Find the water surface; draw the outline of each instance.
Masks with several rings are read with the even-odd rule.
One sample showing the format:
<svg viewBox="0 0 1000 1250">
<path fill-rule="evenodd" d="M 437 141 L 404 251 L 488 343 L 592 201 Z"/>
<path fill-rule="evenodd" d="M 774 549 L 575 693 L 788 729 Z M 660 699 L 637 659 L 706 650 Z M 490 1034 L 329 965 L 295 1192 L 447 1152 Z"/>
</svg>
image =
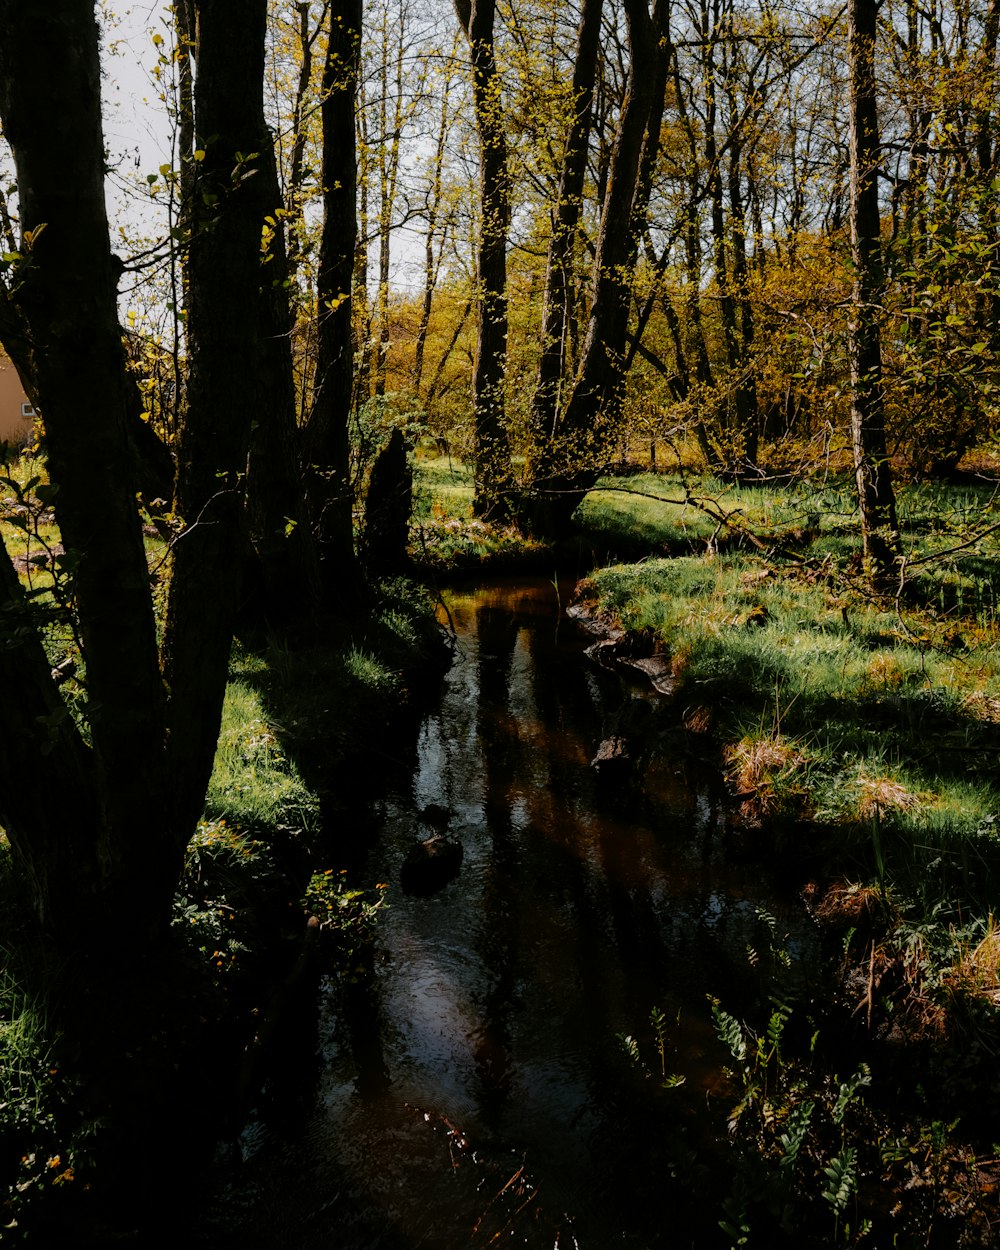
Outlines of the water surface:
<svg viewBox="0 0 1000 1250">
<path fill-rule="evenodd" d="M 386 788 L 375 804 L 376 837 L 360 872 L 367 883 L 389 882 L 372 975 L 352 988 L 324 980 L 320 1010 L 318 1074 L 310 1096 L 294 1115 L 279 1100 L 244 1133 L 231 1200 L 250 1213 L 233 1244 L 314 1248 L 434 1247 L 443 1250 L 498 1245 L 582 1248 L 702 1245 L 717 1220 L 678 1163 L 712 1129 L 687 1121 L 723 1078 L 705 995 L 717 995 L 735 1010 L 758 990 L 748 970 L 747 949 L 761 942 L 760 903 L 778 916 L 795 952 L 809 941 L 800 910 L 755 868 L 728 862 L 721 791 L 711 773 L 684 751 L 681 737 L 628 786 L 602 784 L 590 763 L 613 712 L 629 696 L 651 700 L 654 726 L 677 718 L 660 695 L 627 687 L 582 655 L 589 639 L 562 614 L 567 588 L 540 581 L 449 592 L 447 619 L 455 634 L 454 662 L 408 760 L 386 760 Z M 448 810 L 448 836 L 462 840 L 465 861 L 458 877 L 432 898 L 409 898 L 398 885 L 404 855 L 430 829 L 420 815 L 432 804 Z M 675 1121 L 651 1113 L 654 1085 L 630 1074 L 619 1035 L 638 1036 L 647 1062 L 655 1060 L 648 1022 L 654 1007 L 670 1020 L 668 1068 L 686 1078 Z"/>
</svg>

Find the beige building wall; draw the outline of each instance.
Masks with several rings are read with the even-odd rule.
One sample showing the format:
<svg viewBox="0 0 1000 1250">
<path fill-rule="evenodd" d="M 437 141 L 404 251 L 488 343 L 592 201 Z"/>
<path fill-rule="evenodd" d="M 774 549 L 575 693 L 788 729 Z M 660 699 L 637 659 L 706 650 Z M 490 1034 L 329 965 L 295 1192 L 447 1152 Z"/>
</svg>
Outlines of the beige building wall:
<svg viewBox="0 0 1000 1250">
<path fill-rule="evenodd" d="M 0 440 L 19 445 L 26 443 L 30 439 L 33 430 L 34 412 L 22 388 L 18 375 L 12 364 L 6 356 L 0 354 Z"/>
</svg>

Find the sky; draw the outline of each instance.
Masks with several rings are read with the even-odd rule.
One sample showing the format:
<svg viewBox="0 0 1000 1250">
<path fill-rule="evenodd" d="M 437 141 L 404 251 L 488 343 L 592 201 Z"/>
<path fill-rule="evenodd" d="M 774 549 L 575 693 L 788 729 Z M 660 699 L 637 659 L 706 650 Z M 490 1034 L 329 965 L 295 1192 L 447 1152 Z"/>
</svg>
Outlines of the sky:
<svg viewBox="0 0 1000 1250">
<path fill-rule="evenodd" d="M 137 176 L 140 182 L 170 160 L 170 126 L 165 106 L 157 99 L 158 85 L 153 81 L 152 70 L 158 58 L 152 35 L 161 33 L 167 39 L 168 9 L 160 0 L 142 0 L 136 3 L 114 6 L 114 13 L 106 13 L 103 22 L 104 41 L 102 67 L 104 76 L 105 137 L 112 173 L 108 188 L 108 208 L 114 224 L 158 232 L 164 225 L 148 204 L 142 204 L 126 191 L 124 183 Z"/>
</svg>

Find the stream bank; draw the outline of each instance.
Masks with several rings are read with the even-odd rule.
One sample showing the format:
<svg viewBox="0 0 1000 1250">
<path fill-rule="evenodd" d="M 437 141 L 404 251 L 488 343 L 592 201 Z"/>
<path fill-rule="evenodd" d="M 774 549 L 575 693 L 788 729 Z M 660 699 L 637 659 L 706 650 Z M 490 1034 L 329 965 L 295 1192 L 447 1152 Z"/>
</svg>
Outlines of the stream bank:
<svg viewBox="0 0 1000 1250">
<path fill-rule="evenodd" d="M 456 652 L 439 700 L 427 711 L 412 749 L 384 760 L 383 795 L 370 806 L 373 841 L 354 869 L 369 889 L 388 882 L 369 967 L 322 980 L 317 1033 L 305 1029 L 262 1098 L 259 1114 L 234 1143 L 201 1245 L 326 1247 L 335 1232 L 340 1247 L 480 1246 L 499 1234 L 529 1247 L 712 1245 L 730 1177 L 709 1165 L 717 1146 L 698 1108 L 725 1090 L 724 1059 L 706 994 L 748 1013 L 766 999 L 769 966 L 762 906 L 787 940 L 793 979 L 805 988 L 816 932 L 797 894 L 759 865 L 727 855 L 726 801 L 715 770 L 681 750 L 661 755 L 643 769 L 642 784 L 611 782 L 592 766 L 596 748 L 625 700 L 647 702 L 650 733 L 668 732 L 669 713 L 661 697 L 592 665 L 582 653 L 591 640 L 562 614 L 573 587 L 541 579 L 452 590 L 447 599 Z M 408 853 L 442 811 L 465 856 L 457 877 L 429 898 L 405 894 L 399 878 Z M 647 1052 L 656 1011 L 668 1073 L 683 1078 L 666 1121 L 653 1111 L 655 1089 L 633 1063 L 623 1037 Z M 745 960 L 748 946 L 763 952 L 756 970 Z"/>
</svg>

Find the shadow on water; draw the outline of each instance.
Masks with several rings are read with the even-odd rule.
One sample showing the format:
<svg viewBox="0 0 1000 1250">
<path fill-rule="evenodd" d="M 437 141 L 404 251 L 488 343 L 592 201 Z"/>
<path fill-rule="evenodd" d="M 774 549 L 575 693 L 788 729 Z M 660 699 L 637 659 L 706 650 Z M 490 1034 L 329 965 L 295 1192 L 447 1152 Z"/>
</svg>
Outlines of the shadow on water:
<svg viewBox="0 0 1000 1250">
<path fill-rule="evenodd" d="M 587 639 L 560 615 L 556 586 L 540 581 L 451 592 L 448 605 L 458 644 L 439 702 L 423 720 L 413 758 L 391 767 L 374 813 L 379 831 L 361 871 L 368 883 L 390 882 L 371 969 L 351 985 L 323 982 L 318 1027 L 319 1075 L 273 1086 L 267 1107 L 240 1139 L 240 1159 L 208 1235 L 213 1246 L 455 1249 L 503 1244 L 589 1249 L 715 1244 L 719 1206 L 709 1167 L 691 1162 L 712 1148 L 696 1118 L 723 1065 L 705 1000 L 712 993 L 739 1009 L 756 990 L 747 981 L 745 951 L 758 937 L 757 905 L 764 904 L 801 945 L 809 940 L 801 908 L 782 897 L 757 868 L 726 862 L 717 783 L 684 757 L 657 759 L 637 787 L 603 787 L 590 765 L 605 721 L 628 692 L 582 657 Z M 655 1006 L 672 1022 L 670 1067 L 687 1078 L 674 1122 L 655 1121 L 624 1060 L 618 1034 L 641 1034 Z M 465 849 L 460 875 L 431 897 L 411 897 L 398 885 L 405 856 L 427 831 L 428 810 Z"/>
</svg>

